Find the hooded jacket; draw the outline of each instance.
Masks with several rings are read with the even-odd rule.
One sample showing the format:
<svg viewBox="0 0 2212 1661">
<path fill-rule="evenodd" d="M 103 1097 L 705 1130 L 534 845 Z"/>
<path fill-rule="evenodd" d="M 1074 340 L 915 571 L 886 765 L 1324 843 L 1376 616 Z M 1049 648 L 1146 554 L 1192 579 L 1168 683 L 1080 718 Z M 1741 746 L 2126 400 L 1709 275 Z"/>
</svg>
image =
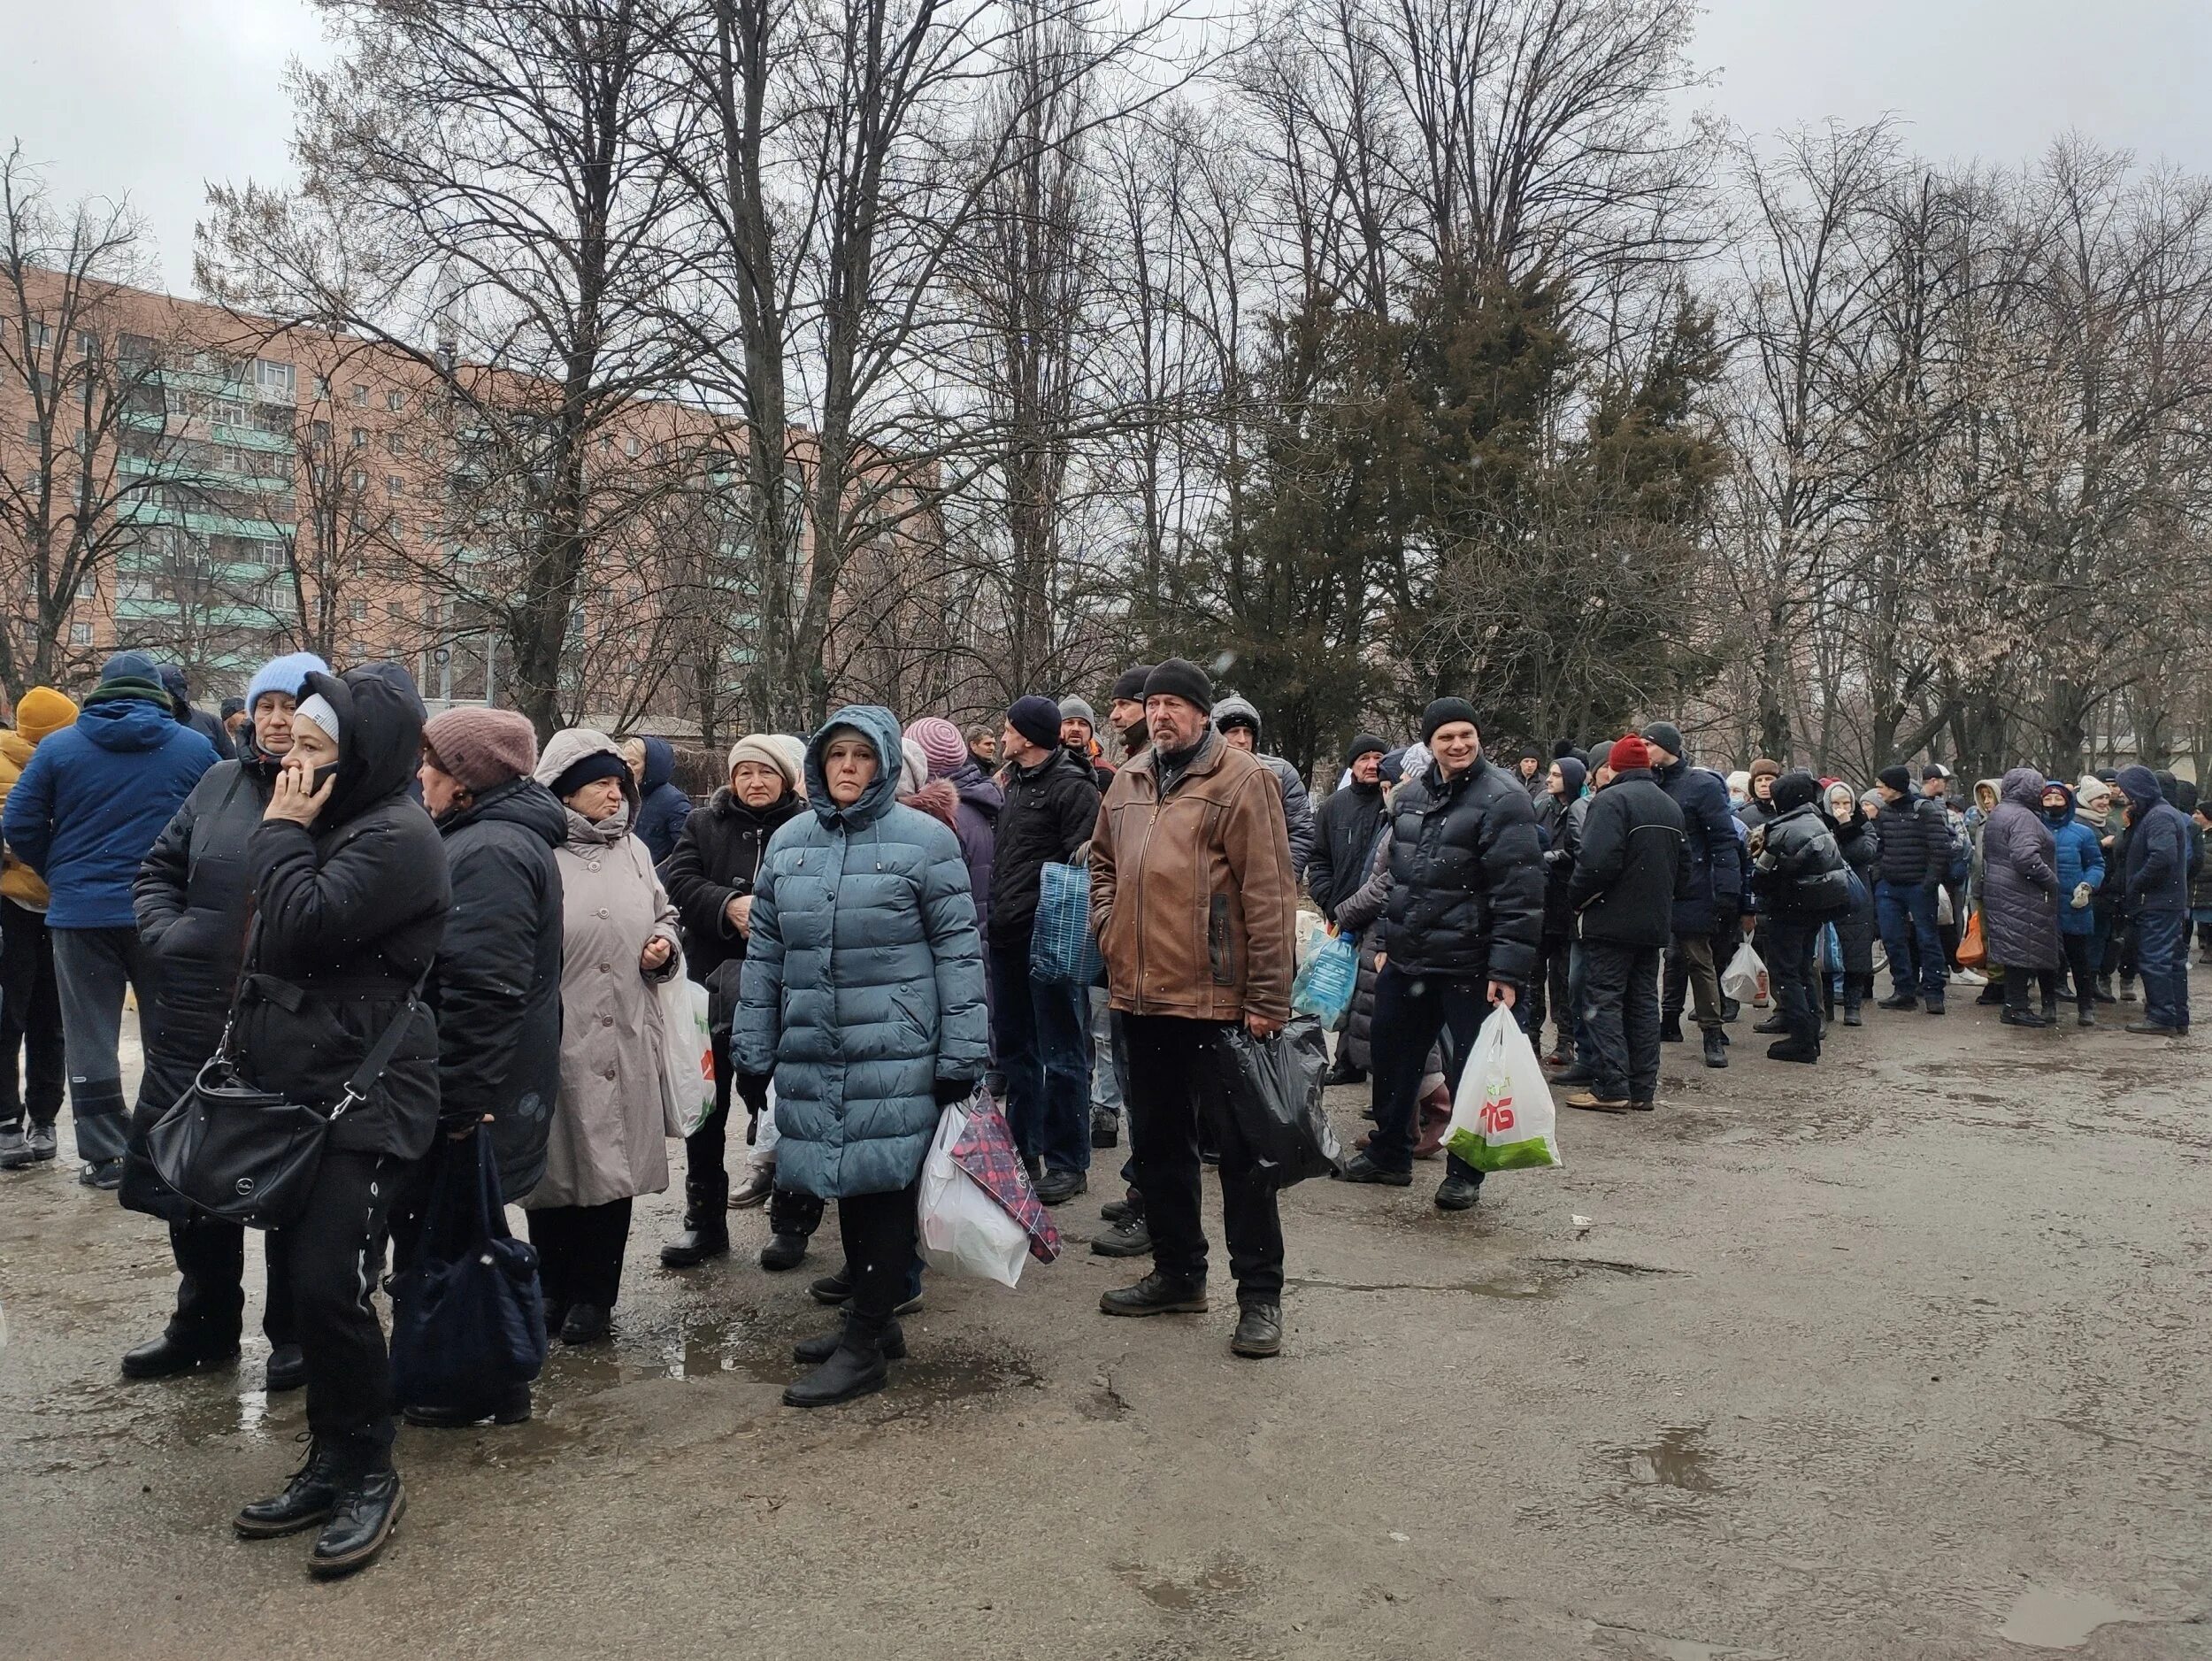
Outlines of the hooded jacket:
<svg viewBox="0 0 2212 1661">
<path fill-rule="evenodd" d="M 418 764 L 425 711 L 411 678 L 401 666 L 383 662 L 354 669 L 340 679 L 313 673 L 306 683 L 337 710 L 342 728 L 332 794 L 312 826 L 265 819 L 250 831 L 246 858 L 257 911 L 234 1043 L 242 1073 L 259 1087 L 319 1105 L 336 1102 L 351 1075 L 434 961 L 451 902 L 446 857 L 438 832 L 408 791 Z M 426 1001 L 411 1016 L 395 1057 L 366 1099 L 335 1120 L 328 1140 L 331 1148 L 414 1160 L 429 1149 L 439 1112 L 439 1049 L 434 1013 Z"/>
<path fill-rule="evenodd" d="M 503 1197 L 518 1203 L 536 1187 L 545 1169 L 548 1138 L 559 1087 L 562 1032 L 563 892 L 554 852 L 566 833 L 566 812 L 542 786 L 526 778 L 493 788 L 437 823 L 449 865 L 452 904 L 427 991 L 439 1024 L 441 1120 L 449 1127 L 474 1124 L 489 1113 Z"/>
<path fill-rule="evenodd" d="M 1743 896 L 1744 857 L 1737 824 L 1722 777 L 1679 757 L 1665 767 L 1653 769 L 1653 779 L 1682 811 L 1689 859 L 1687 894 L 1676 904 L 1673 932 L 1685 937 L 1710 934 L 1720 926 L 1721 913 L 1740 911 Z"/>
<path fill-rule="evenodd" d="M 1314 834 L 1306 871 L 1308 890 L 1325 919 L 1334 921 L 1338 906 L 1362 886 L 1367 876 L 1366 859 L 1386 814 L 1381 782 L 1363 786 L 1356 780 L 1341 785 L 1325 799 L 1315 816 Z"/>
<path fill-rule="evenodd" d="M 635 813 L 634 831 L 657 865 L 672 853 L 677 837 L 694 808 L 690 799 L 672 781 L 677 759 L 673 747 L 662 738 L 648 736 L 641 739 L 644 754 L 643 776 L 638 786 L 639 801 Z"/>
<path fill-rule="evenodd" d="M 1584 940 L 1642 949 L 1664 948 L 1672 938 L 1675 911 L 1689 891 L 1690 863 L 1684 814 L 1646 767 L 1620 771 L 1588 801 L 1576 856 L 1568 873 L 1566 903 L 1577 933 Z"/>
<path fill-rule="evenodd" d="M 969 874 L 971 891 L 975 904 L 979 936 L 988 941 L 989 900 L 995 876 L 996 826 L 1006 799 L 1001 788 L 971 757 L 943 779 L 956 791 L 958 804 L 953 825 Z"/>
<path fill-rule="evenodd" d="M 2102 888 L 2106 873 L 2098 831 L 2079 816 L 2074 789 L 2062 781 L 2049 780 L 2043 785 L 2043 795 L 2055 788 L 2063 793 L 2066 806 L 2055 816 L 2047 808 L 2043 816 L 2052 827 L 2059 926 L 2062 934 L 2093 935 L 2095 929 L 2095 896 Z M 2073 894 L 2085 881 L 2093 893 L 2092 904 L 2078 909 L 2072 904 Z"/>
<path fill-rule="evenodd" d="M 1991 962 L 2008 967 L 2056 968 L 2060 961 L 2058 909 L 2061 904 L 2053 834 L 2040 810 L 2045 781 L 2040 768 L 2016 767 L 2005 773 L 1999 784 L 2000 801 L 1981 827 L 1982 902 L 1987 950 Z"/>
<path fill-rule="evenodd" d="M 1831 920 L 1847 916 L 1853 908 L 1852 877 L 1830 820 L 1819 805 L 1820 785 L 1809 773 L 1799 770 L 1778 777 L 1769 800 L 1772 811 L 1756 831 L 1760 846 L 1753 858 L 1754 880 L 1764 909 L 1778 917 Z"/>
<path fill-rule="evenodd" d="M 1008 766 L 999 777 L 1005 801 L 996 821 L 988 913 L 990 946 L 995 950 L 1027 951 L 1039 898 L 1043 865 L 1064 862 L 1091 837 L 1101 798 L 1091 767 L 1063 746 L 1054 745 L 1034 767 Z"/>
<path fill-rule="evenodd" d="M 829 1198 L 900 1190 L 917 1179 L 940 1116 L 937 1087 L 966 1088 L 984 1072 L 989 1050 L 981 951 L 960 842 L 941 822 L 895 799 L 901 761 L 901 730 L 888 710 L 867 704 L 841 708 L 809 743 L 805 764 L 809 805 L 772 836 L 755 890 L 753 931 L 741 977 L 741 996 L 731 1042 L 736 1073 L 775 1079 L 779 1185 Z M 879 771 L 852 804 L 841 808 L 828 795 L 822 757 L 833 734 L 856 730 L 876 751 Z"/>
<path fill-rule="evenodd" d="M 1254 734 L 1254 757 L 1272 773 L 1279 788 L 1294 879 L 1302 881 L 1312 857 L 1315 834 L 1314 814 L 1307 785 L 1294 765 L 1282 757 L 1259 750 L 1263 730 L 1257 708 L 1240 695 L 1229 694 L 1217 700 L 1211 712 L 1212 727 L 1219 733 L 1226 719 L 1236 715 L 1250 725 Z"/>
<path fill-rule="evenodd" d="M 1569 899 L 1571 879 L 1578 856 L 1589 804 L 1582 791 L 1587 773 L 1578 757 L 1560 757 L 1553 764 L 1562 771 L 1564 794 L 1554 794 L 1548 788 L 1532 797 L 1539 829 L 1543 838 L 1546 887 L 1544 932 L 1546 938 L 1564 938 L 1572 932 L 1573 912 Z"/>
<path fill-rule="evenodd" d="M 0 732 L 0 811 L 44 737 L 62 729 L 62 723 L 73 720 L 79 711 L 73 703 L 50 688 L 39 688 L 27 692 L 18 708 L 16 727 Z M 50 896 L 47 883 L 10 850 L 0 844 L 0 897 L 42 916 L 48 909 Z M 38 713 L 35 717 L 23 707 L 31 704 Z"/>
<path fill-rule="evenodd" d="M 0 811 L 0 834 L 17 857 L 48 883 L 48 923 L 58 928 L 134 928 L 135 925 L 132 890 L 140 864 L 200 779 L 219 758 L 204 736 L 174 720 L 170 707 L 134 695 L 110 696 L 104 691 L 93 694 L 72 727 L 52 734 L 38 745 Z"/>
<path fill-rule="evenodd" d="M 2116 783 L 2127 797 L 2124 903 L 2130 916 L 2147 912 L 2183 912 L 2188 908 L 2189 865 L 2193 836 L 2187 819 L 2167 799 L 2154 771 L 2139 764 L 2122 769 Z"/>
<path fill-rule="evenodd" d="M 1517 779 L 1478 751 L 1470 768 L 1447 781 L 1433 759 L 1420 777 L 1403 781 L 1391 802 L 1391 888 L 1385 946 L 1391 966 L 1412 974 L 1471 980 L 1495 980 L 1525 991 L 1536 965 L 1543 924 L 1545 879 L 1533 804 Z"/>
</svg>

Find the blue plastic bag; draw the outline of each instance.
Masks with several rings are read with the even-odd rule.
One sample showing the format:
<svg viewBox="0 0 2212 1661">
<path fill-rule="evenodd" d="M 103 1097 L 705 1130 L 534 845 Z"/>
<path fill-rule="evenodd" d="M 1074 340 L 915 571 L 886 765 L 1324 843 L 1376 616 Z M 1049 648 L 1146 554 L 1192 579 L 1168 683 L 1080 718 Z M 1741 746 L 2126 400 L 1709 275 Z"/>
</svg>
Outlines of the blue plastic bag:
<svg viewBox="0 0 2212 1661">
<path fill-rule="evenodd" d="M 1048 862 L 1041 868 L 1039 900 L 1033 924 L 1030 954 L 1031 976 L 1047 984 L 1087 987 L 1104 982 L 1103 959 L 1089 927 L 1090 873 L 1087 867 Z"/>
<path fill-rule="evenodd" d="M 1350 942 L 1339 935 L 1323 940 L 1296 973 L 1292 990 L 1292 1009 L 1316 1017 L 1325 1030 L 1333 1030 L 1341 1023 L 1353 1001 L 1358 966 L 1357 950 Z"/>
</svg>

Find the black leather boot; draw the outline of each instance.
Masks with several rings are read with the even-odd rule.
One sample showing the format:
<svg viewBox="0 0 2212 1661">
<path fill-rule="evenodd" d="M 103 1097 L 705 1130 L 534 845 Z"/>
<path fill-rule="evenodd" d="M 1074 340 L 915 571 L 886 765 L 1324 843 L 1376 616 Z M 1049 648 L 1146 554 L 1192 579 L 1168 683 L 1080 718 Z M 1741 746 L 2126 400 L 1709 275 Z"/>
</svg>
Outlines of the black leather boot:
<svg viewBox="0 0 2212 1661">
<path fill-rule="evenodd" d="M 265 1368 L 265 1388 L 269 1394 L 280 1394 L 303 1388 L 306 1382 L 307 1371 L 301 1346 L 294 1343 L 273 1347 Z"/>
<path fill-rule="evenodd" d="M 527 1383 L 511 1386 L 494 1406 L 456 1407 L 414 1404 L 403 1407 L 402 1419 L 410 1425 L 430 1428 L 466 1428 L 488 1420 L 496 1425 L 508 1426 L 527 1422 L 532 1415 L 532 1396 Z"/>
<path fill-rule="evenodd" d="M 691 1268 L 712 1257 L 727 1255 L 731 1247 L 727 1226 L 728 1184 L 726 1173 L 713 1173 L 723 1179 L 718 1182 L 687 1180 L 683 1231 L 663 1246 L 659 1257 L 664 1267 L 677 1269 Z"/>
<path fill-rule="evenodd" d="M 334 1513 L 344 1483 L 342 1467 L 337 1455 L 319 1443 L 311 1446 L 307 1460 L 292 1477 L 280 1495 L 246 1504 L 234 1520 L 234 1530 L 241 1537 L 253 1539 L 280 1537 L 323 1522 Z"/>
<path fill-rule="evenodd" d="M 334 1510 L 314 1545 L 310 1560 L 310 1573 L 319 1579 L 337 1578 L 366 1566 L 380 1554 L 405 1509 L 405 1495 L 398 1473 L 388 1466 L 355 1480 L 339 1497 Z"/>
<path fill-rule="evenodd" d="M 1233 1355 L 1248 1358 L 1265 1358 L 1279 1355 L 1281 1342 L 1280 1306 L 1272 1301 L 1241 1303 L 1240 1316 L 1230 1346 Z"/>
<path fill-rule="evenodd" d="M 1724 1034 L 1717 1028 L 1709 1028 L 1703 1033 L 1702 1046 L 1702 1057 L 1704 1065 L 1709 1068 L 1724 1068 L 1728 1065 L 1727 1042 Z"/>
<path fill-rule="evenodd" d="M 1204 1281 L 1167 1277 L 1156 1272 L 1131 1287 L 1111 1289 L 1102 1295 L 1100 1304 L 1102 1311 L 1110 1315 L 1141 1317 L 1171 1312 L 1205 1312 L 1209 1307 Z"/>
<path fill-rule="evenodd" d="M 810 1409 L 830 1406 L 881 1389 L 887 1381 L 887 1358 L 885 1345 L 890 1323 L 854 1311 L 849 1313 L 837 1348 L 820 1366 L 787 1388 L 782 1399 L 787 1406 Z"/>
<path fill-rule="evenodd" d="M 829 1332 L 794 1345 L 793 1356 L 795 1362 L 818 1365 L 827 1361 L 844 1342 L 852 1318 L 849 1314 L 839 1326 Z M 880 1342 L 883 1355 L 889 1360 L 903 1359 L 907 1354 L 901 1324 L 895 1319 L 884 1328 Z"/>
<path fill-rule="evenodd" d="M 234 1361 L 240 1354 L 240 1343 L 234 1336 L 225 1342 L 180 1336 L 166 1330 L 161 1336 L 127 1351 L 121 1361 L 122 1375 L 130 1380 L 148 1380 L 169 1377 L 204 1368 L 219 1367 Z"/>
</svg>

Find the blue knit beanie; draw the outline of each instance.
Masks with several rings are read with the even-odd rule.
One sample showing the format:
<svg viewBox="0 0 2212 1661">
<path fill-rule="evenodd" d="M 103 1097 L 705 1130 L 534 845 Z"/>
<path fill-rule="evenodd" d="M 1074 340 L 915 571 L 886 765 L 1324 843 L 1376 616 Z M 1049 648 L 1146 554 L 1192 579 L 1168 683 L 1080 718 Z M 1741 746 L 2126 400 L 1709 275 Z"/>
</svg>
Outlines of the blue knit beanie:
<svg viewBox="0 0 2212 1661">
<path fill-rule="evenodd" d="M 296 697 L 311 673 L 329 674 L 329 667 L 319 655 L 303 651 L 277 657 L 263 665 L 250 680 L 245 701 L 245 710 L 250 716 L 261 695 L 274 691 Z"/>
</svg>

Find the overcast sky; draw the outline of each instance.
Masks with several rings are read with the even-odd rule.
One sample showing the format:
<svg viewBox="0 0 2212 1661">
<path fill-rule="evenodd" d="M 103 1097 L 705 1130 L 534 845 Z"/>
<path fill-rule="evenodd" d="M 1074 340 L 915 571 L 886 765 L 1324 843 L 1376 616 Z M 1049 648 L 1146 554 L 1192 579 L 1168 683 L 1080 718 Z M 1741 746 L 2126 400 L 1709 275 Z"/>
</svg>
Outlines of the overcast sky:
<svg viewBox="0 0 2212 1661">
<path fill-rule="evenodd" d="M 1855 124 L 1890 112 L 1905 120 L 1907 141 L 1926 156 L 2012 161 L 2034 154 L 2066 129 L 2212 173 L 2212 106 L 2200 84 L 2212 67 L 2212 0 L 1709 0 L 1694 54 L 1700 67 L 1717 72 L 1709 103 L 1721 116 L 1757 134 L 1830 116 Z M 0 0 L 0 140 L 20 138 L 29 158 L 50 164 L 59 193 L 127 193 L 151 220 L 169 287 L 189 291 L 192 227 L 206 181 L 286 178 L 290 116 L 281 81 L 288 59 L 323 54 L 319 23 L 303 0 Z"/>
</svg>

